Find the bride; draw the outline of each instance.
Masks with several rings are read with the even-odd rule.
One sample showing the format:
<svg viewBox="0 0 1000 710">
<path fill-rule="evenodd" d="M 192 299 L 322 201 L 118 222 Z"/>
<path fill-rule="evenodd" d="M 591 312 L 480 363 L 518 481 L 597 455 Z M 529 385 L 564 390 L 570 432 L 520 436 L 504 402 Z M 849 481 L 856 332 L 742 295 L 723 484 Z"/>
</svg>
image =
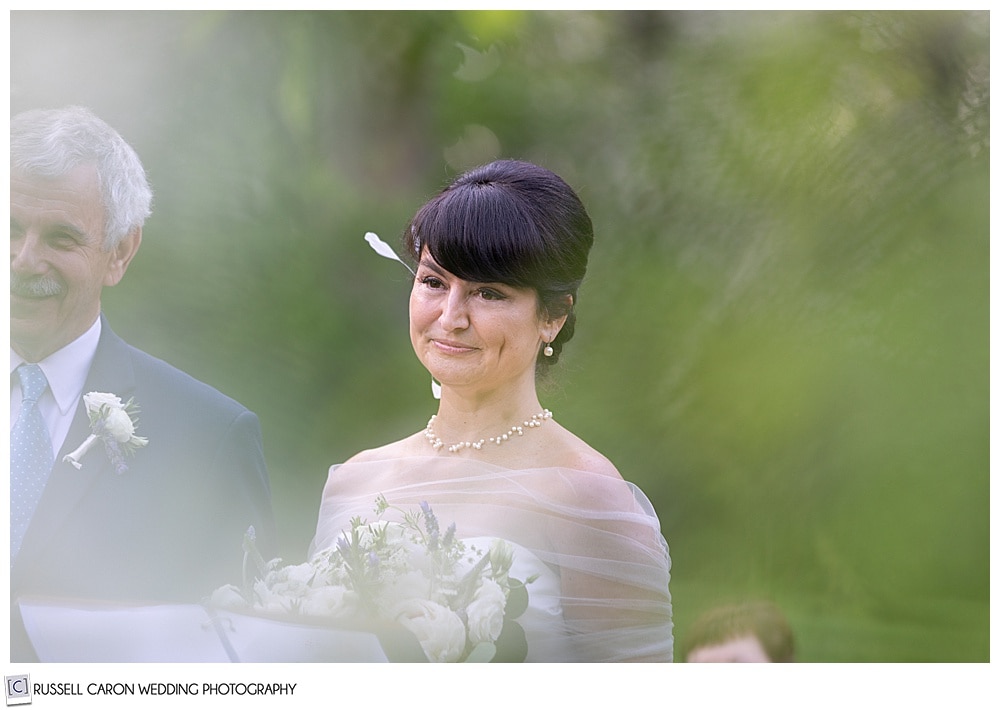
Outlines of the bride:
<svg viewBox="0 0 1000 710">
<path fill-rule="evenodd" d="M 322 498 L 313 551 L 332 547 L 353 520 L 370 516 L 374 499 L 381 495 L 395 511 L 428 504 L 439 521 L 453 522 L 464 541 L 506 540 L 515 552 L 511 575 L 528 580 L 529 608 L 518 620 L 526 635 L 528 661 L 671 661 L 673 646 L 668 553 L 653 506 L 638 488 L 622 478 L 613 463 L 563 426 L 539 403 L 535 376 L 554 363 L 574 331 L 577 290 L 584 276 L 593 237 L 591 221 L 575 192 L 556 174 L 527 162 L 500 160 L 462 174 L 416 213 L 405 231 L 404 245 L 416 268 L 409 304 L 411 342 L 417 356 L 440 386 L 440 406 L 423 429 L 399 441 L 362 452 L 331 468 Z"/>
</svg>

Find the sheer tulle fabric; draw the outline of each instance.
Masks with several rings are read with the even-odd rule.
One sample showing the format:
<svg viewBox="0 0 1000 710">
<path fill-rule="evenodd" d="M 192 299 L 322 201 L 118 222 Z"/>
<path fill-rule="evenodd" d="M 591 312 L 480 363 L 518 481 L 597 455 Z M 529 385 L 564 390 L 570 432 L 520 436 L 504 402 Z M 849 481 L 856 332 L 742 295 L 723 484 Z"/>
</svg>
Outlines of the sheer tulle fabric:
<svg viewBox="0 0 1000 710">
<path fill-rule="evenodd" d="M 539 573 L 538 581 L 528 586 L 530 609 L 520 620 L 528 638 L 529 662 L 569 662 L 671 661 L 673 648 L 668 549 L 651 503 L 637 486 L 614 477 L 563 468 L 509 470 L 469 460 L 434 457 L 415 457 L 332 466 L 324 493 L 312 552 L 332 545 L 354 517 L 373 521 L 375 495 L 383 494 L 391 506 L 408 510 L 429 502 L 443 529 L 454 521 L 460 538 L 502 538 L 517 546 L 515 576 Z M 389 510 L 382 519 L 399 519 L 395 511 Z"/>
</svg>

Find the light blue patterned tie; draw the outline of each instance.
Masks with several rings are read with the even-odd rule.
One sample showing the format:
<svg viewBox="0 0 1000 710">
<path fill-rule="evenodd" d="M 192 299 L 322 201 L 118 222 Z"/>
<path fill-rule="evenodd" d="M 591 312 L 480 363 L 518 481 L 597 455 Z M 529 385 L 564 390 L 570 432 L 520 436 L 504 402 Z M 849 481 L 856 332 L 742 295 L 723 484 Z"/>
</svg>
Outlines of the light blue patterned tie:
<svg viewBox="0 0 1000 710">
<path fill-rule="evenodd" d="M 53 451 L 47 427 L 36 402 L 49 385 L 39 365 L 25 363 L 17 368 L 22 390 L 22 403 L 19 416 L 11 432 L 11 566 L 16 558 L 24 536 L 38 503 L 53 465 Z"/>
</svg>

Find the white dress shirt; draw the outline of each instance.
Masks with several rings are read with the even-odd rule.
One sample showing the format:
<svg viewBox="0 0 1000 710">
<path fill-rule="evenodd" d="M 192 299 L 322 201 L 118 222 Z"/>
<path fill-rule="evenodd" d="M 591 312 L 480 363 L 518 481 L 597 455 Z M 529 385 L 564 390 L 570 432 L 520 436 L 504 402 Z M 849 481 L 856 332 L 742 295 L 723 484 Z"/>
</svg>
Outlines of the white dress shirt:
<svg viewBox="0 0 1000 710">
<path fill-rule="evenodd" d="M 101 331 L 101 321 L 99 317 L 86 332 L 74 341 L 37 363 L 47 378 L 49 387 L 38 401 L 40 411 L 47 424 L 55 455 L 60 451 L 72 422 L 86 382 L 90 367 L 96 353 Z M 26 361 L 11 348 L 10 353 L 10 423 L 12 429 L 20 410 L 22 396 L 19 378 L 15 374 L 16 368 Z"/>
</svg>

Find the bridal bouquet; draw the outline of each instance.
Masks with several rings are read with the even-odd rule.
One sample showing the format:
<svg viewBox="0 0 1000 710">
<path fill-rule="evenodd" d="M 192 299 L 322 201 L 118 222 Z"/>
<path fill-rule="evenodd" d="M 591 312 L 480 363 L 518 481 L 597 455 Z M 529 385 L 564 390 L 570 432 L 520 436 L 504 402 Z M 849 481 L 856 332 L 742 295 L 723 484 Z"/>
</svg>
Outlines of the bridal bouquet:
<svg viewBox="0 0 1000 710">
<path fill-rule="evenodd" d="M 403 522 L 352 520 L 350 529 L 342 533 L 334 546 L 318 552 L 306 563 L 282 566 L 280 558 L 265 563 L 254 545 L 252 527 L 244 539 L 244 588 L 227 585 L 213 592 L 212 604 L 236 611 L 251 611 L 273 615 L 341 621 L 353 624 L 366 621 L 398 623 L 415 636 L 428 659 L 435 662 L 480 661 L 523 661 L 527 650 L 523 629 L 514 621 L 527 607 L 526 583 L 509 576 L 514 551 L 509 543 L 495 538 L 485 550 L 457 538 L 454 523 L 443 532 L 431 507 L 425 501 L 418 510 L 403 511 Z M 391 507 L 383 496 L 377 497 L 375 512 L 380 516 Z"/>
</svg>

